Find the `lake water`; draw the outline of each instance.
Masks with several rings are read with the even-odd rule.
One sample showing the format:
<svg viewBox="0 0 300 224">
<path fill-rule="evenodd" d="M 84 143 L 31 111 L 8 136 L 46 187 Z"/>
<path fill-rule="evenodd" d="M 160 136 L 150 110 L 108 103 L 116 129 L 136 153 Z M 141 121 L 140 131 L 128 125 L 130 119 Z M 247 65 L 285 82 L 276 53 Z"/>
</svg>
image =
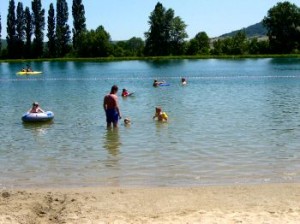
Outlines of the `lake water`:
<svg viewBox="0 0 300 224">
<path fill-rule="evenodd" d="M 300 59 L 258 59 L 218 60 L 203 60 L 139 61 L 105 62 L 31 62 L 31 67 L 44 73 L 36 76 L 17 76 L 16 72 L 26 65 L 22 63 L 0 63 L 0 113 L 2 117 L 0 121 L 0 187 L 62 187 L 87 186 L 192 186 L 230 184 L 283 183 L 300 182 Z M 135 92 L 134 97 L 124 99 L 118 97 L 123 117 L 130 117 L 132 121 L 131 127 L 125 127 L 121 121 L 119 130 L 107 130 L 102 102 L 104 95 L 108 93 L 113 84 Z M 55 115 L 53 123 L 31 125 L 22 123 L 21 116 L 30 108 L 33 101 L 38 101 L 43 109 L 53 111 Z M 168 123 L 160 123 L 152 120 L 156 105 L 160 105 L 169 117 Z M 153 79 L 166 80 L 171 86 L 152 88 Z M 181 76 L 187 77 L 188 86 L 180 86 Z"/>
</svg>

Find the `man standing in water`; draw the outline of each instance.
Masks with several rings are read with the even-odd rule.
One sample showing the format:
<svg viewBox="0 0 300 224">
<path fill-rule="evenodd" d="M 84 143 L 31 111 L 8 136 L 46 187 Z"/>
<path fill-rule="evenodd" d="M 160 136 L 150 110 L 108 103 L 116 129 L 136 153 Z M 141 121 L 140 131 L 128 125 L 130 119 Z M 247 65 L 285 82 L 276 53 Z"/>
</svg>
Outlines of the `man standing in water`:
<svg viewBox="0 0 300 224">
<path fill-rule="evenodd" d="M 118 120 L 121 119 L 121 115 L 118 103 L 118 99 L 117 95 L 118 87 L 119 86 L 113 85 L 111 89 L 111 90 L 110 94 L 106 95 L 104 98 L 103 103 L 103 107 L 106 114 L 107 127 L 109 128 L 111 127 L 111 123 L 113 123 L 113 127 L 116 128 L 118 127 Z"/>
</svg>

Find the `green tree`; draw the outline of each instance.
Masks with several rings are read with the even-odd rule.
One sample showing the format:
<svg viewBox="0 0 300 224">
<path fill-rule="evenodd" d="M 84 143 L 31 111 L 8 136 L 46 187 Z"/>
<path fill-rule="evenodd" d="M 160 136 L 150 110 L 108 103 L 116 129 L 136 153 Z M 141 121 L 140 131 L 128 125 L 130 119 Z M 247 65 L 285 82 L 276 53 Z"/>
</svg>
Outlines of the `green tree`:
<svg viewBox="0 0 300 224">
<path fill-rule="evenodd" d="M 16 56 L 15 52 L 16 48 L 16 23 L 15 8 L 15 4 L 14 0 L 10 0 L 9 3 L 7 19 L 7 38 L 6 36 L 7 43 L 8 57 L 11 58 L 15 58 Z"/>
<path fill-rule="evenodd" d="M 33 26 L 32 21 L 32 16 L 29 7 L 26 7 L 25 10 L 24 14 L 25 26 L 25 44 L 24 55 L 26 58 L 30 58 L 31 56 L 31 45 L 32 31 L 33 33 L 32 26 Z"/>
<path fill-rule="evenodd" d="M 220 39 L 218 39 L 213 42 L 213 47 L 211 51 L 212 54 L 215 55 L 221 55 L 225 53 L 223 52 L 224 46 L 224 40 Z"/>
<path fill-rule="evenodd" d="M 186 54 L 189 55 L 197 55 L 199 48 L 197 40 L 194 38 L 193 38 L 188 42 L 187 47 L 187 49 Z"/>
<path fill-rule="evenodd" d="M 149 18 L 149 22 L 148 22 L 150 26 L 149 31 L 145 33 L 146 42 L 145 43 L 145 54 L 148 55 L 158 55 L 156 56 L 164 55 L 167 53 L 165 49 L 167 42 L 164 35 L 165 31 L 164 24 L 165 11 L 166 11 L 162 4 L 159 1 L 156 5 L 154 10 L 151 14 Z"/>
<path fill-rule="evenodd" d="M 269 54 L 270 52 L 269 40 L 259 40 L 258 42 L 258 46 L 259 54 Z"/>
<path fill-rule="evenodd" d="M 198 53 L 203 54 L 209 54 L 210 46 L 210 41 L 208 35 L 207 36 L 206 32 L 202 32 L 198 33 L 195 37 L 196 41 L 197 39 L 198 47 Z"/>
<path fill-rule="evenodd" d="M 117 57 L 134 56 L 143 56 L 144 46 L 144 42 L 141 38 L 133 37 L 132 38 L 126 41 L 119 41 L 113 44 L 113 55 Z"/>
<path fill-rule="evenodd" d="M 263 19 L 263 23 L 267 30 L 267 34 L 269 38 L 269 42 L 272 52 L 277 53 L 290 53 L 294 50 L 299 50 L 300 34 L 300 9 L 296 5 L 286 1 L 287 2 L 280 2 L 269 10 L 267 16 Z"/>
<path fill-rule="evenodd" d="M 216 55 L 220 55 L 224 54 L 229 55 L 239 55 L 247 53 L 248 49 L 248 44 L 245 32 L 243 30 L 238 32 L 232 37 L 230 37 L 223 39 L 219 39 L 213 42 L 213 48 L 211 52 L 212 54 Z"/>
<path fill-rule="evenodd" d="M 33 0 L 32 3 L 32 10 L 33 12 L 32 17 L 34 34 L 35 36 L 33 40 L 33 51 L 32 53 L 34 57 L 41 57 L 43 54 L 43 45 L 44 35 L 45 19 L 44 14 L 45 16 L 45 10 L 43 9 L 42 8 L 41 0 Z"/>
<path fill-rule="evenodd" d="M 166 10 L 160 2 L 158 2 L 155 7 L 154 11 L 150 14 L 149 18 L 149 22 L 150 27 L 148 32 L 145 32 L 145 39 L 146 37 L 145 46 L 145 54 L 148 55 L 158 55 L 156 56 L 175 54 L 181 54 L 183 50 L 184 43 L 184 39 L 188 36 L 185 31 L 186 26 L 184 22 L 178 17 L 174 17 L 174 10 L 170 9 Z"/>
<path fill-rule="evenodd" d="M 24 15 L 23 4 L 20 2 L 18 2 L 17 9 L 16 30 L 16 54 L 19 58 L 23 57 L 24 40 L 25 34 L 25 19 Z"/>
<path fill-rule="evenodd" d="M 257 38 L 253 38 L 249 41 L 248 48 L 249 54 L 266 54 L 270 53 L 269 48 L 269 41 L 267 40 L 262 40 Z"/>
<path fill-rule="evenodd" d="M 113 51 L 112 52 L 113 56 L 118 57 L 120 57 L 131 56 L 129 52 L 127 50 L 127 46 L 126 41 L 119 41 L 114 43 L 113 42 L 112 47 Z"/>
<path fill-rule="evenodd" d="M 190 40 L 187 52 L 190 55 L 205 54 L 209 54 L 210 48 L 210 43 L 208 35 L 204 32 L 199 32 L 194 38 Z"/>
<path fill-rule="evenodd" d="M 73 0 L 72 10 L 73 20 L 73 30 L 72 28 L 73 36 L 73 47 L 76 51 L 77 47 L 77 44 L 80 44 L 78 41 L 80 34 L 86 31 L 86 22 L 84 5 L 82 4 L 82 0 Z"/>
<path fill-rule="evenodd" d="M 170 33 L 171 43 L 171 54 L 176 55 L 180 55 L 184 54 L 185 50 L 185 40 L 188 36 L 185 30 L 187 26 L 181 18 L 177 16 L 172 21 Z"/>
<path fill-rule="evenodd" d="M 233 42 L 233 38 L 229 37 L 227 38 L 226 38 L 223 40 L 221 41 L 223 42 L 222 47 L 222 53 L 227 55 L 231 55 L 233 54 L 232 51 Z"/>
<path fill-rule="evenodd" d="M 70 29 L 68 23 L 68 14 L 69 16 L 68 10 L 68 6 L 66 0 L 57 0 L 56 9 L 57 13 L 56 18 L 56 38 L 57 54 L 60 58 L 64 56 L 68 53 L 70 49 L 69 45 L 70 39 Z"/>
<path fill-rule="evenodd" d="M 110 55 L 112 46 L 111 45 L 110 40 L 110 36 L 108 32 L 106 32 L 103 26 L 99 26 L 96 30 L 87 31 L 83 33 L 80 34 L 80 43 L 81 43 L 78 47 L 78 56 L 81 57 L 106 57 Z"/>
<path fill-rule="evenodd" d="M 169 9 L 165 12 L 163 20 L 163 36 L 164 44 L 163 48 L 164 54 L 162 55 L 168 55 L 172 54 L 172 34 L 173 22 L 175 13 L 173 9 Z"/>
<path fill-rule="evenodd" d="M 242 30 L 238 32 L 231 38 L 231 46 L 229 46 L 230 50 L 229 50 L 228 54 L 238 55 L 245 54 L 247 49 L 247 45 L 246 40 L 247 42 L 246 34 L 244 30 Z"/>
<path fill-rule="evenodd" d="M 144 46 L 145 46 L 144 42 L 141 38 L 133 37 L 126 42 L 128 53 L 129 51 L 129 56 L 143 56 Z"/>
<path fill-rule="evenodd" d="M 48 30 L 47 34 L 48 40 L 47 44 L 48 48 L 48 56 L 51 57 L 55 57 L 56 55 L 56 46 L 55 29 L 55 13 L 53 3 L 51 3 L 49 7 L 48 14 L 48 21 L 47 19 L 48 26 Z"/>
</svg>

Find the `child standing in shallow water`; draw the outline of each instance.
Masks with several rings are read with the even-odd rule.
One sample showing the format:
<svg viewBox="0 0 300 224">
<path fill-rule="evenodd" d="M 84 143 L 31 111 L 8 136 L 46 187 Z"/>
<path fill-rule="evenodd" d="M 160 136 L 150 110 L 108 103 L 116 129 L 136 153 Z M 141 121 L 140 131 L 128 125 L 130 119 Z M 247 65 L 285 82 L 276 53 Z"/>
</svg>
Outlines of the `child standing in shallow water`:
<svg viewBox="0 0 300 224">
<path fill-rule="evenodd" d="M 161 107 L 156 107 L 155 110 L 155 116 L 154 114 L 153 119 L 157 118 L 158 121 L 167 121 L 168 119 L 168 115 L 164 112 L 162 111 Z"/>
</svg>

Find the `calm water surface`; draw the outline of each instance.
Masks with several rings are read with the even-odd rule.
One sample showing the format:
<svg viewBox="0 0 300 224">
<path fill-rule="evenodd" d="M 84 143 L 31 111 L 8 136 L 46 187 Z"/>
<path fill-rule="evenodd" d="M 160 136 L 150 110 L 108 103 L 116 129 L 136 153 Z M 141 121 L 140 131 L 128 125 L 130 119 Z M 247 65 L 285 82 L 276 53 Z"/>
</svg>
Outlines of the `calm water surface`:
<svg viewBox="0 0 300 224">
<path fill-rule="evenodd" d="M 153 62 L 135 61 L 95 63 L 81 62 L 35 62 L 30 64 L 33 69 L 43 71 L 43 75 L 33 76 L 17 76 L 16 72 L 25 65 L 21 63 L 0 63 L 0 113 L 2 117 L 0 121 L 0 187 L 30 187 L 107 186 L 189 186 L 248 183 L 283 183 L 300 182 L 300 59 L 244 59 L 242 60 L 180 60 Z M 103 98 L 113 84 L 135 92 L 134 97 L 119 100 L 123 117 L 130 117 L 133 124 L 129 127 L 125 127 L 122 122 L 118 130 L 107 130 L 102 105 Z M 38 101 L 44 110 L 52 110 L 55 114 L 54 122 L 49 124 L 30 125 L 22 123 L 20 116 L 30 108 L 32 101 Z M 169 123 L 159 123 L 152 120 L 156 104 L 160 105 L 169 114 Z M 166 80 L 171 85 L 166 87 L 153 88 L 152 83 L 154 78 Z M 180 76 L 187 76 L 188 86 L 180 86 Z"/>
</svg>

